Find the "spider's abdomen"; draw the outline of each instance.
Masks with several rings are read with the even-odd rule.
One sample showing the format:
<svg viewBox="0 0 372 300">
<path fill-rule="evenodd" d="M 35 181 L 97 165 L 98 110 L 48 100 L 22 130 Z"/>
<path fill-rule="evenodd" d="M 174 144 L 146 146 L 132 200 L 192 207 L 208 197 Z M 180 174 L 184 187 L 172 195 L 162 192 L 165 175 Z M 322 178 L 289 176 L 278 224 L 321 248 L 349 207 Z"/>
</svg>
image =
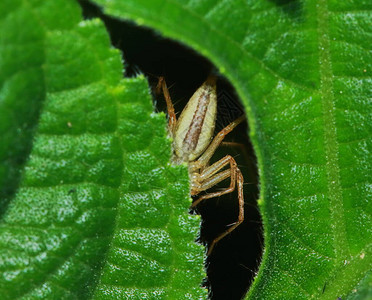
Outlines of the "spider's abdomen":
<svg viewBox="0 0 372 300">
<path fill-rule="evenodd" d="M 173 138 L 174 138 L 173 145 L 176 157 L 177 163 L 193 161 L 200 156 L 210 143 L 213 136 L 216 119 L 217 107 L 216 78 L 214 77 L 208 77 L 208 78 L 199 89 L 195 92 L 182 112 L 178 120 Z"/>
</svg>

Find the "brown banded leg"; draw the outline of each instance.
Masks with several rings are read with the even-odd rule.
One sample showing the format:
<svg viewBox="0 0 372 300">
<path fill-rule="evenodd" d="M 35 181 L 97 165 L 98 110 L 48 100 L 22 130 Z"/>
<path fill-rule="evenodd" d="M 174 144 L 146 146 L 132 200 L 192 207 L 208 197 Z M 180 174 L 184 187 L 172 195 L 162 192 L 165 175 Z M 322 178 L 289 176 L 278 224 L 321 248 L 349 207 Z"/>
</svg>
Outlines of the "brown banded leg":
<svg viewBox="0 0 372 300">
<path fill-rule="evenodd" d="M 177 120 L 173 105 L 164 77 L 159 77 L 159 80 L 156 88 L 157 92 L 160 92 L 160 88 L 163 92 L 163 94 L 166 102 L 168 115 L 169 120 L 168 123 L 169 130 L 172 134 L 173 135 L 175 128 Z"/>
<path fill-rule="evenodd" d="M 245 148 L 244 144 L 235 142 L 228 142 L 224 141 L 226 142 L 221 142 L 221 146 L 234 147 L 238 147 L 242 149 L 240 150 L 244 150 Z"/>
<path fill-rule="evenodd" d="M 196 163 L 196 165 L 200 168 L 204 168 L 204 166 L 206 166 L 208 162 L 227 134 L 231 132 L 235 127 L 245 120 L 245 116 L 242 116 L 232 122 L 220 131 L 215 137 L 212 141 L 211 143 Z"/>
<path fill-rule="evenodd" d="M 218 161 L 209 167 L 202 171 L 199 178 L 203 176 L 205 180 L 197 190 L 192 191 L 192 194 L 196 195 L 201 191 L 205 190 L 215 185 L 225 179 L 231 177 L 230 187 L 218 192 L 212 193 L 207 194 L 200 197 L 192 203 L 192 207 L 197 206 L 201 201 L 212 198 L 220 196 L 234 191 L 237 183 L 238 189 L 239 213 L 237 222 L 232 226 L 212 241 L 212 242 L 206 255 L 210 255 L 216 243 L 226 236 L 242 223 L 244 219 L 244 202 L 243 187 L 244 179 L 239 168 L 238 168 L 234 158 L 228 155 L 227 156 Z M 226 166 L 228 164 L 230 164 L 230 169 L 217 173 L 220 169 Z"/>
<path fill-rule="evenodd" d="M 217 242 L 218 242 L 238 227 L 244 220 L 244 203 L 243 188 L 243 184 L 244 180 L 242 175 L 239 169 L 237 167 L 236 174 L 238 190 L 239 211 L 238 219 L 233 225 L 224 232 L 214 239 L 210 245 L 208 250 L 207 255 L 210 255 L 213 250 L 213 249 Z"/>
<path fill-rule="evenodd" d="M 200 187 L 191 190 L 191 195 L 196 195 L 202 191 L 206 190 L 214 186 L 229 177 L 231 178 L 230 187 L 218 192 L 211 193 L 201 196 L 195 201 L 193 202 L 191 207 L 195 207 L 203 200 L 212 198 L 220 196 L 234 191 L 235 187 L 236 179 L 236 173 L 237 165 L 233 157 L 228 155 L 216 162 L 210 166 L 203 170 L 198 178 L 201 182 Z M 217 172 L 230 163 L 230 169 L 217 173 Z"/>
<path fill-rule="evenodd" d="M 223 147 L 228 147 L 232 148 L 239 149 L 240 153 L 243 153 L 243 156 L 247 162 L 248 160 L 249 162 L 250 158 L 247 149 L 246 145 L 242 144 L 244 143 L 232 142 L 228 142 L 224 141 L 219 144 Z"/>
</svg>

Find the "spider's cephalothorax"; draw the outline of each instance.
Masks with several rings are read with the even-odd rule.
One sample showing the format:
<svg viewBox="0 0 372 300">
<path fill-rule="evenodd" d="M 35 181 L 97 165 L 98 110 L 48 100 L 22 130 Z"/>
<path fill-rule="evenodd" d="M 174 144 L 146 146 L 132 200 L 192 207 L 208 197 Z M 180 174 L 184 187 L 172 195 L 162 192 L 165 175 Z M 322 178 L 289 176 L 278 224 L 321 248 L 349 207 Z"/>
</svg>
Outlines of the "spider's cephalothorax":
<svg viewBox="0 0 372 300">
<path fill-rule="evenodd" d="M 159 79 L 158 87 L 162 89 L 166 100 L 169 119 L 168 129 L 170 134 L 173 139 L 174 163 L 179 164 L 184 162 L 188 163 L 191 187 L 190 194 L 195 195 L 212 187 L 222 181 L 230 177 L 230 186 L 218 192 L 210 193 L 201 196 L 192 203 L 193 208 L 203 200 L 223 195 L 234 191 L 236 184 L 238 188 L 239 214 L 237 222 L 216 238 L 213 241 L 209 247 L 208 254 L 210 254 L 216 243 L 232 231 L 243 222 L 244 217 L 243 177 L 233 157 L 228 155 L 209 166 L 208 164 L 212 156 L 227 134 L 233 130 L 236 126 L 244 120 L 244 116 L 237 119 L 224 128 L 213 138 L 217 112 L 216 78 L 213 76 L 209 76 L 193 95 L 177 120 L 167 86 L 163 77 Z M 229 165 L 229 169 L 222 169 Z"/>
</svg>

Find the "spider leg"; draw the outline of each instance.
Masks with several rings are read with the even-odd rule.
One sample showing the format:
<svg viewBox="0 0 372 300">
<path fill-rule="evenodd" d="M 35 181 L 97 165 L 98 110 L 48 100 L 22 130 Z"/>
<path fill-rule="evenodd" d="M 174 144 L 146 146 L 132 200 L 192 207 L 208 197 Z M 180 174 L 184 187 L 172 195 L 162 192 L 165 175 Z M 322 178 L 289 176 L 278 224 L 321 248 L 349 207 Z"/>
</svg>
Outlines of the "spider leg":
<svg viewBox="0 0 372 300">
<path fill-rule="evenodd" d="M 243 155 L 244 156 L 246 161 L 249 161 L 250 159 L 249 152 L 248 154 L 247 148 L 243 143 L 233 142 L 224 141 L 222 142 L 221 142 L 220 146 L 234 148 L 239 150 Z"/>
<path fill-rule="evenodd" d="M 230 186 L 221 191 L 204 195 L 200 197 L 192 203 L 192 207 L 197 206 L 201 201 L 223 195 L 234 191 L 237 183 L 238 191 L 239 211 L 238 220 L 229 228 L 212 241 L 209 247 L 207 255 L 210 255 L 216 243 L 226 236 L 241 224 L 244 220 L 244 204 L 243 185 L 244 179 L 239 168 L 238 168 L 234 158 L 229 155 L 225 156 L 225 157 L 203 170 L 198 177 L 195 177 L 195 179 L 200 181 L 199 186 L 194 183 L 194 189 L 191 190 L 191 193 L 195 195 L 201 191 L 206 190 L 211 187 L 229 177 L 231 177 Z M 230 163 L 230 169 L 219 172 L 225 166 Z"/>
<path fill-rule="evenodd" d="M 224 232 L 214 239 L 210 245 L 208 250 L 207 255 L 210 255 L 213 249 L 217 242 L 218 242 L 238 227 L 244 220 L 244 205 L 243 186 L 243 182 L 244 180 L 242 175 L 239 169 L 236 170 L 237 173 L 236 176 L 237 177 L 238 193 L 239 207 L 239 211 L 238 220 L 229 228 Z"/>
<path fill-rule="evenodd" d="M 169 120 L 168 123 L 169 130 L 172 134 L 173 135 L 175 128 L 177 120 L 173 105 L 164 77 L 159 77 L 159 79 L 156 90 L 160 92 L 160 89 L 162 89 L 164 97 L 166 102 L 168 115 Z"/>
<path fill-rule="evenodd" d="M 204 168 L 208 163 L 210 159 L 227 134 L 229 133 L 238 125 L 245 119 L 245 116 L 242 116 L 232 122 L 220 131 L 215 137 L 208 147 L 200 157 L 194 164 L 199 168 Z"/>
<path fill-rule="evenodd" d="M 237 165 L 233 157 L 228 155 L 213 164 L 202 171 L 201 173 L 194 177 L 196 182 L 191 182 L 192 187 L 191 190 L 191 195 L 196 195 L 200 192 L 206 190 L 210 188 L 229 177 L 231 177 L 230 186 L 224 190 L 212 193 L 207 194 L 200 197 L 192 203 L 192 207 L 196 206 L 203 200 L 212 198 L 220 196 L 234 191 L 235 187 L 236 177 L 236 173 Z M 230 163 L 230 169 L 217 173 L 217 172 Z"/>
</svg>

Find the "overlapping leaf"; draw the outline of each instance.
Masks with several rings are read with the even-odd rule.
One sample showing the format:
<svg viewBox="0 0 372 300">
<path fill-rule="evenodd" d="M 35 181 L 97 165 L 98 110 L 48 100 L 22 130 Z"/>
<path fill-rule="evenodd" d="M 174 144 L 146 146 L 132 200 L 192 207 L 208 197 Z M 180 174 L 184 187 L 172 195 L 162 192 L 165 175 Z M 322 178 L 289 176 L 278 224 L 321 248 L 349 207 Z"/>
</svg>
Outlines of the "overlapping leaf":
<svg viewBox="0 0 372 300">
<path fill-rule="evenodd" d="M 105 28 L 99 20 L 81 21 L 81 13 L 77 3 L 70 1 L 31 1 L 2 1 L 0 5 L 0 26 L 2 34 L 0 40 L 0 116 L 2 148 L 1 187 L 9 198 L 18 184 L 12 182 L 12 191 L 6 191 L 6 185 L 16 179 L 23 160 L 27 159 L 22 178 L 15 195 L 8 206 L 3 206 L 4 213 L 0 223 L 0 294 L 2 299 L 32 299 L 139 298 L 199 299 L 206 293 L 200 287 L 202 276 L 202 248 L 194 242 L 198 228 L 199 219 L 188 214 L 189 205 L 187 169 L 169 166 L 169 142 L 166 137 L 164 115 L 154 114 L 148 87 L 144 77 L 122 80 L 122 66 L 119 52 L 111 48 Z M 27 151 L 36 124 L 31 155 L 27 158 Z M 24 126 L 28 132 L 22 132 Z"/>
</svg>

